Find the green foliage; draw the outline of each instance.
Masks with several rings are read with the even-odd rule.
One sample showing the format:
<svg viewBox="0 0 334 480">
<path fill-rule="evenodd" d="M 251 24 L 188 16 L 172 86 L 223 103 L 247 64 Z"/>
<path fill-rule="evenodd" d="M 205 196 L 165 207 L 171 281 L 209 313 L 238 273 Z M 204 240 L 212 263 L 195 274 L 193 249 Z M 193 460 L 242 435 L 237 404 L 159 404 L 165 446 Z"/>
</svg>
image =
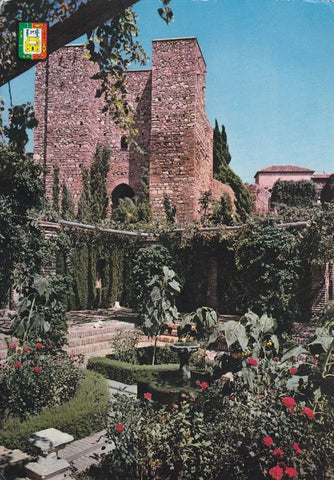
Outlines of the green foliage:
<svg viewBox="0 0 334 480">
<path fill-rule="evenodd" d="M 201 215 L 201 222 L 203 226 L 207 225 L 209 221 L 210 212 L 210 208 L 212 200 L 212 192 L 213 191 L 209 190 L 202 193 L 199 199 L 199 212 Z"/>
<path fill-rule="evenodd" d="M 151 218 L 151 209 L 149 199 L 149 172 L 146 167 L 142 166 L 141 169 L 141 173 L 140 182 L 138 190 L 138 201 L 137 205 L 138 209 L 138 220 L 142 222 L 149 222 Z"/>
<path fill-rule="evenodd" d="M 74 219 L 74 204 L 72 196 L 70 191 L 67 187 L 66 182 L 64 182 L 63 185 L 62 190 L 62 194 L 61 209 L 62 217 L 67 220 Z"/>
<path fill-rule="evenodd" d="M 171 201 L 168 195 L 166 194 L 164 194 L 164 198 L 163 203 L 165 213 L 168 225 L 169 224 L 175 224 L 176 206 L 174 205 L 172 205 Z"/>
<path fill-rule="evenodd" d="M 320 197 L 322 205 L 326 204 L 327 203 L 333 203 L 334 201 L 334 176 L 332 173 L 328 179 L 321 192 L 321 196 Z"/>
<path fill-rule="evenodd" d="M 119 330 L 116 334 L 111 341 L 110 345 L 113 351 L 113 358 L 116 360 L 133 364 L 137 363 L 136 362 L 136 347 L 139 341 L 140 337 L 140 332 L 136 329 L 134 330 Z"/>
<path fill-rule="evenodd" d="M 121 199 L 120 197 L 118 206 L 113 210 L 112 217 L 113 221 L 119 222 L 125 225 L 134 224 L 139 221 L 139 216 L 138 207 L 132 199 L 126 197 Z"/>
<path fill-rule="evenodd" d="M 280 330 L 284 329 L 289 330 L 292 318 L 295 322 L 299 319 L 303 320 L 306 309 L 305 298 L 311 298 L 303 281 L 307 267 L 302 261 L 300 254 L 300 245 L 294 232 L 287 229 L 279 229 L 269 219 L 262 222 L 251 223 L 242 232 L 235 243 L 236 263 L 238 269 L 241 293 L 239 299 L 238 308 L 244 311 L 248 308 L 258 314 L 265 311 L 277 318 Z"/>
<path fill-rule="evenodd" d="M 201 340 L 208 336 L 209 334 L 218 323 L 218 317 L 216 313 L 212 308 L 208 307 L 200 307 L 195 311 L 191 313 L 184 316 L 178 329 L 178 335 L 179 339 L 184 337 L 187 339 L 195 338 Z"/>
<path fill-rule="evenodd" d="M 151 290 L 148 284 L 155 275 L 160 274 L 163 266 L 166 265 L 170 265 L 173 269 L 174 262 L 168 249 L 160 244 L 154 244 L 149 246 L 139 248 L 137 252 L 134 255 L 131 264 L 133 275 L 133 297 L 132 304 L 134 309 L 140 313 L 145 312 L 145 306 L 149 298 L 150 292 Z"/>
<path fill-rule="evenodd" d="M 316 203 L 318 195 L 318 191 L 316 185 L 311 181 L 302 180 L 300 181 L 289 181 L 277 180 L 273 187 L 271 197 L 271 206 L 279 209 L 281 204 L 283 204 L 292 207 L 310 207 Z"/>
<path fill-rule="evenodd" d="M 243 223 L 250 214 L 252 206 L 251 198 L 248 190 L 239 177 L 230 167 L 231 155 L 230 155 L 227 143 L 227 138 L 224 125 L 222 129 L 220 133 L 217 120 L 216 119 L 214 131 L 213 146 L 214 178 L 221 182 L 230 186 L 235 194 L 235 200 L 236 210 L 239 218 Z"/>
<path fill-rule="evenodd" d="M 103 375 L 107 378 L 131 385 L 136 383 L 137 381 L 145 379 L 147 381 L 153 378 L 154 373 L 158 372 L 169 371 L 174 368 L 176 372 L 179 368 L 178 364 L 145 365 L 135 365 L 108 358 L 94 357 L 88 360 L 87 368 Z"/>
<path fill-rule="evenodd" d="M 178 318 L 178 311 L 175 304 L 175 296 L 179 294 L 181 290 L 181 286 L 176 279 L 176 273 L 168 268 L 167 266 L 162 266 L 162 274 L 154 276 L 147 286 L 151 288 L 150 297 L 145 306 L 144 323 L 144 328 L 150 338 L 154 337 L 154 351 L 152 360 L 152 364 L 154 365 L 155 359 L 155 350 L 158 337 L 160 335 L 168 328 L 168 324 L 174 323 Z"/>
<path fill-rule="evenodd" d="M 320 313 L 318 320 L 318 322 L 319 326 L 323 326 L 328 323 L 334 321 L 334 300 L 330 300 L 332 301 L 327 302 Z"/>
<path fill-rule="evenodd" d="M 144 403 L 139 400 L 126 399 L 124 404 L 122 397 L 116 397 L 112 405 L 115 415 L 108 425 L 108 439 L 115 444 L 115 449 L 105 458 L 103 469 L 107 477 L 118 479 L 124 478 L 144 478 L 148 479 L 161 478 L 179 479 L 183 478 L 210 479 L 211 465 L 215 456 L 213 444 L 208 440 L 202 412 L 195 412 L 190 404 L 185 404 L 183 408 L 179 410 L 163 408 L 156 412 L 149 400 Z"/>
<path fill-rule="evenodd" d="M 27 104 L 23 104 L 18 106 L 11 107 L 8 112 L 9 116 L 9 124 L 3 128 L 3 132 L 8 141 L 9 148 L 21 155 L 23 155 L 25 151 L 25 147 L 28 141 L 28 135 L 26 130 L 34 128 L 37 124 L 37 120 L 35 118 L 33 109 L 32 105 L 28 102 Z"/>
<path fill-rule="evenodd" d="M 95 224 L 106 218 L 107 214 L 108 203 L 107 188 L 107 175 L 109 171 L 109 166 L 110 150 L 106 147 L 98 145 L 94 156 L 94 160 L 89 171 L 86 168 L 82 169 L 83 190 L 78 205 L 78 220 L 90 222 Z"/>
<path fill-rule="evenodd" d="M 233 225 L 234 222 L 233 217 L 233 212 L 232 203 L 230 198 L 228 194 L 223 194 L 219 202 L 214 202 L 213 209 L 210 219 L 213 225 Z"/>
<path fill-rule="evenodd" d="M 52 192 L 52 205 L 54 209 L 58 214 L 59 212 L 59 203 L 60 189 L 59 182 L 60 184 L 59 177 L 59 166 L 55 164 L 54 169 L 54 174 Z"/>
<path fill-rule="evenodd" d="M 29 416 L 39 414 L 43 408 L 48 408 L 59 405 L 68 400 L 75 394 L 79 381 L 82 376 L 82 371 L 76 366 L 74 361 L 61 351 L 54 352 L 52 346 L 39 343 L 34 344 L 24 343 L 18 346 L 14 344 L 9 347 L 9 355 L 3 375 L 2 386 L 5 393 L 4 418 L 8 416 L 19 417 L 22 421 Z"/>
<path fill-rule="evenodd" d="M 22 422 L 17 418 L 7 418 L 4 422 L 0 431 L 0 443 L 8 448 L 14 449 L 17 448 L 29 453 L 33 453 L 30 444 L 27 440 L 34 432 L 49 428 L 55 428 L 70 434 L 79 439 L 89 435 L 92 433 L 101 431 L 106 425 L 107 416 L 109 409 L 109 391 L 107 383 L 103 377 L 93 372 L 87 371 L 77 390 L 75 396 L 61 405 L 44 410 L 38 415 L 33 416 Z"/>
<path fill-rule="evenodd" d="M 35 256 L 34 252 L 39 236 L 35 228 L 28 219 L 28 211 L 32 208 L 41 206 L 43 198 L 43 187 L 39 178 L 41 171 L 41 167 L 33 162 L 31 158 L 17 153 L 5 145 L 0 143 L 0 223 L 1 227 L 0 238 L 0 255 L 1 259 L 0 280 L 0 304 L 7 299 L 8 290 L 12 282 L 12 274 L 15 263 L 23 264 L 30 261 Z M 30 244 L 35 244 L 31 249 Z"/>
</svg>

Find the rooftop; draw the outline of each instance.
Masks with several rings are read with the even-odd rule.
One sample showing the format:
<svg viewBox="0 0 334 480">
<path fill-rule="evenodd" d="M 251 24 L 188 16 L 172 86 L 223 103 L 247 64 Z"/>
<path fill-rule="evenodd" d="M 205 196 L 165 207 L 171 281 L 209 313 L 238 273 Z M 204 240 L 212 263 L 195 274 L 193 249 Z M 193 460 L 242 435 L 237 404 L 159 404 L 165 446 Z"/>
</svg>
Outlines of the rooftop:
<svg viewBox="0 0 334 480">
<path fill-rule="evenodd" d="M 313 174 L 315 170 L 308 169 L 308 168 L 291 165 L 273 165 L 268 167 L 267 167 L 256 172 L 255 176 L 260 173 L 306 173 Z"/>
</svg>

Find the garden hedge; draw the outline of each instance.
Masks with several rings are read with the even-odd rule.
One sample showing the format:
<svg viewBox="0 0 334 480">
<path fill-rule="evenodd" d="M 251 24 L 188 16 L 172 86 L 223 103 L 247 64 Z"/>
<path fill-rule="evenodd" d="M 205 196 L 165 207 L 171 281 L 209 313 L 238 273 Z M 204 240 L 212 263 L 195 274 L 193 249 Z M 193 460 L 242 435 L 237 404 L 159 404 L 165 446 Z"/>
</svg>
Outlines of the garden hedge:
<svg viewBox="0 0 334 480">
<path fill-rule="evenodd" d="M 140 380 L 150 380 L 155 372 L 168 371 L 173 370 L 175 371 L 179 369 L 179 364 L 147 365 L 135 365 L 103 357 L 95 357 L 89 359 L 87 367 L 89 370 L 93 370 L 101 374 L 107 378 L 131 385 Z"/>
<path fill-rule="evenodd" d="M 101 430 L 106 426 L 109 407 L 109 392 L 107 383 L 103 376 L 93 372 L 86 372 L 85 377 L 81 383 L 76 394 L 71 400 L 61 405 L 42 411 L 39 415 L 33 416 L 22 422 L 16 418 L 9 418 L 4 422 L 2 430 L 0 432 L 0 444 L 12 449 L 18 448 L 28 453 L 33 452 L 29 443 L 27 440 L 30 436 L 34 432 L 53 427 L 69 434 L 73 435 L 75 439 L 79 439 Z"/>
</svg>

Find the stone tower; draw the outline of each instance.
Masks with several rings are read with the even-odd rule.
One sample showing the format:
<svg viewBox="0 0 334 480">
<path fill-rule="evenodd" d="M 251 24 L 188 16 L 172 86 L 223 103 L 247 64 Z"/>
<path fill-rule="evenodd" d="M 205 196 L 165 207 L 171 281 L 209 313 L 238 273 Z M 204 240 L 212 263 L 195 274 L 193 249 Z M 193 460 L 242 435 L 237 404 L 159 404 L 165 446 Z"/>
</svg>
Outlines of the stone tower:
<svg viewBox="0 0 334 480">
<path fill-rule="evenodd" d="M 153 212 L 158 216 L 163 216 L 163 198 L 166 193 L 176 207 L 176 218 L 179 223 L 198 219 L 198 199 L 204 191 L 211 189 L 217 199 L 225 192 L 233 198 L 233 193 L 230 188 L 212 179 L 212 129 L 205 113 L 205 63 L 196 38 L 153 41 L 152 70 L 127 71 L 128 89 L 128 100 L 134 105 L 136 126 L 139 133 L 136 139 L 140 149 L 127 145 L 124 133 L 114 123 L 109 115 L 101 112 L 103 100 L 94 96 L 99 83 L 91 78 L 97 68 L 84 57 L 84 46 L 67 46 L 52 54 L 47 61 L 39 64 L 36 69 L 35 90 L 35 114 L 38 121 L 34 139 L 34 158 L 46 167 L 45 185 L 48 198 L 52 197 L 52 189 L 54 182 L 54 168 L 58 165 L 60 185 L 65 182 L 73 197 L 75 204 L 79 201 L 82 189 L 82 169 L 91 166 L 97 144 L 108 146 L 111 152 L 107 188 L 112 204 L 117 204 L 118 198 L 125 196 L 135 196 L 138 191 L 142 165 L 149 169 L 149 194 Z"/>
</svg>

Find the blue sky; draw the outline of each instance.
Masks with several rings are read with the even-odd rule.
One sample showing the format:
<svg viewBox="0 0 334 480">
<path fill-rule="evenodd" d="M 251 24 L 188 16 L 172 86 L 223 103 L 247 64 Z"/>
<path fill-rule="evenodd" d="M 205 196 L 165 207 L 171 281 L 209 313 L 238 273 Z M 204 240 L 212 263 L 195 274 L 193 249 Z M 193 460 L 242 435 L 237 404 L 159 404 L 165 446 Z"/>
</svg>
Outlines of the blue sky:
<svg viewBox="0 0 334 480">
<path fill-rule="evenodd" d="M 140 39 L 150 57 L 151 51 L 151 41 L 158 38 L 197 37 L 207 65 L 207 113 L 212 126 L 215 118 L 226 127 L 232 159 L 231 167 L 246 181 L 252 183 L 256 171 L 272 164 L 293 164 L 311 168 L 320 172 L 334 172 L 334 1 L 324 0 L 171 0 L 176 20 L 168 26 L 160 19 L 156 11 L 159 6 L 158 0 L 141 0 L 134 6 L 139 18 Z M 33 70 L 12 82 L 13 103 L 17 104 L 27 101 L 33 101 Z M 1 95 L 8 98 L 8 90 L 6 86 L 1 89 Z"/>
</svg>

